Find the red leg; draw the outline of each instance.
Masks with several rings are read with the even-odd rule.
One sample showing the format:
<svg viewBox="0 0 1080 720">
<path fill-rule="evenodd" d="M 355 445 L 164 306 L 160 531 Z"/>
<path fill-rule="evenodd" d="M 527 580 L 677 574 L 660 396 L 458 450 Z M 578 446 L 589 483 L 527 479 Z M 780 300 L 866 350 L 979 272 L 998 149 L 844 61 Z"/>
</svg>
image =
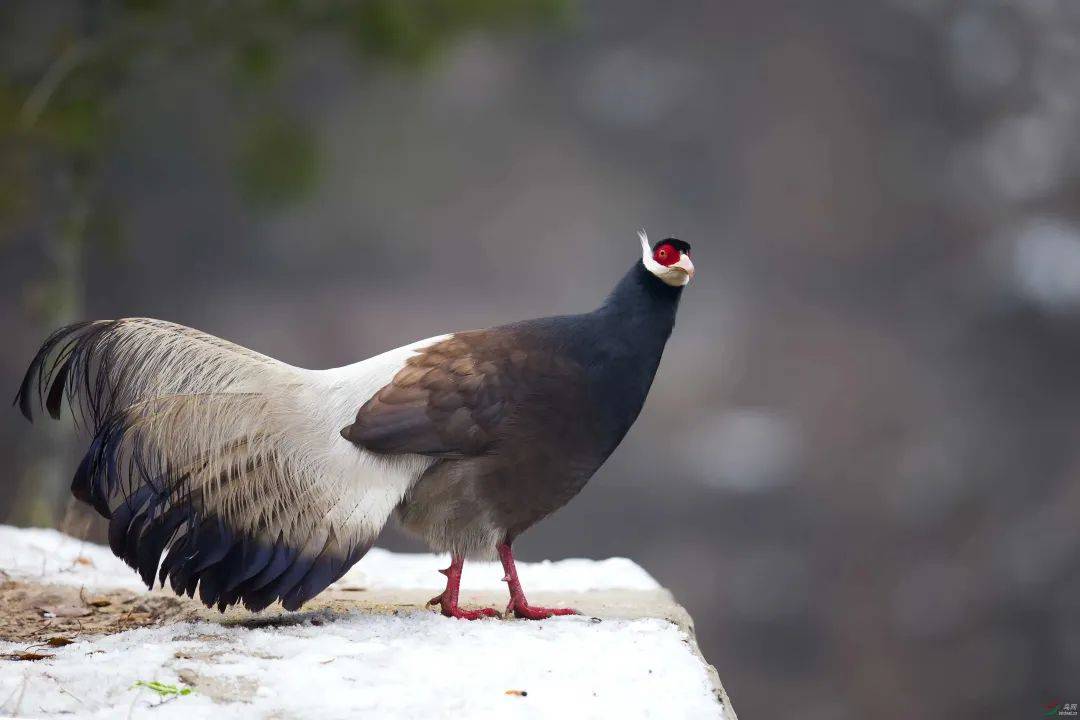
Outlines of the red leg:
<svg viewBox="0 0 1080 720">
<path fill-rule="evenodd" d="M 439 595 L 428 601 L 428 605 L 440 604 L 443 616 L 472 620 L 484 617 L 496 617 L 500 614 L 493 608 L 482 608 L 478 610 L 464 610 L 458 606 L 459 590 L 464 558 L 460 557 L 452 557 L 450 568 L 438 571 L 447 577 L 446 589 Z"/>
<path fill-rule="evenodd" d="M 507 612 L 513 611 L 515 616 L 523 619 L 540 620 L 548 618 L 554 615 L 570 615 L 581 614 L 575 610 L 568 608 L 550 608 L 530 606 L 526 598 L 517 573 L 514 557 L 509 542 L 498 546 L 498 552 L 505 574 L 504 581 L 508 583 L 510 594 L 510 601 L 507 607 Z"/>
</svg>

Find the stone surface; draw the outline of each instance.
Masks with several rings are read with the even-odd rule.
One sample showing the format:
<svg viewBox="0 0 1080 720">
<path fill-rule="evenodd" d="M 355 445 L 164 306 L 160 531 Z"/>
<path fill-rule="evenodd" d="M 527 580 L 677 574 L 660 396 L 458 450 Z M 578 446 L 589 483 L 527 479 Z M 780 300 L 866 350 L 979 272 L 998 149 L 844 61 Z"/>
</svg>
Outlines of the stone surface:
<svg viewBox="0 0 1080 720">
<path fill-rule="evenodd" d="M 438 589 L 445 558 L 375 551 L 344 578 L 297 613 L 274 607 L 256 615 L 234 607 L 223 615 L 159 589 L 149 593 L 130 580 L 136 575 L 102 548 L 49 531 L 0 528 L 0 696 L 0 716 L 105 718 L 118 716 L 190 717 L 354 717 L 364 712 L 379 717 L 501 717 L 736 718 L 715 670 L 699 655 L 689 614 L 639 566 L 625 559 L 521 564 L 521 574 L 532 603 L 577 608 L 583 615 L 535 622 L 501 618 L 471 622 L 443 618 L 425 604 Z M 467 566 L 462 605 L 504 608 L 507 599 L 494 566 L 477 562 Z"/>
</svg>

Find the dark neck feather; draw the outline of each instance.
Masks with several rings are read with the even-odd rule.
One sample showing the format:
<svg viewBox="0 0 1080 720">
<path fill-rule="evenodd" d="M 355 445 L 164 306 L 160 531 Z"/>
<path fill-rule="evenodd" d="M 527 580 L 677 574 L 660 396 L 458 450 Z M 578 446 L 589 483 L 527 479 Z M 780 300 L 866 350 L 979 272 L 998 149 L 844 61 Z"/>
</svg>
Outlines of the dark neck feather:
<svg viewBox="0 0 1080 720">
<path fill-rule="evenodd" d="M 592 399 L 600 417 L 596 427 L 603 431 L 603 458 L 613 450 L 639 414 L 651 386 L 667 341 L 672 331 L 683 288 L 670 287 L 653 275 L 639 261 L 620 281 L 600 307 L 586 316 L 590 321 L 581 324 L 583 334 L 577 340 L 573 352 L 586 368 L 591 380 Z"/>
<path fill-rule="evenodd" d="M 672 331 L 683 288 L 669 286 L 651 273 L 638 261 L 620 281 L 595 313 L 609 322 L 612 331 L 637 342 L 658 341 L 661 349 Z"/>
</svg>

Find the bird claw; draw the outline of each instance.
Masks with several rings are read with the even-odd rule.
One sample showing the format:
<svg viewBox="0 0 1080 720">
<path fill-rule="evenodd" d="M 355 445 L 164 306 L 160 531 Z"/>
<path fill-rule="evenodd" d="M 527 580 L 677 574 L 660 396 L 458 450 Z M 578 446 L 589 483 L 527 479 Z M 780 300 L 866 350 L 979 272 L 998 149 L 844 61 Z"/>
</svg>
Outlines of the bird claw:
<svg viewBox="0 0 1080 720">
<path fill-rule="evenodd" d="M 533 606 L 528 605 L 524 600 L 511 600 L 506 610 L 507 615 L 513 614 L 513 616 L 519 619 L 536 620 L 543 620 L 555 616 L 580 615 L 580 612 L 571 608 L 552 608 Z"/>
<path fill-rule="evenodd" d="M 441 593 L 427 601 L 426 606 L 439 605 L 441 614 L 446 617 L 456 618 L 468 620 L 475 620 L 484 617 L 500 617 L 498 611 L 492 608 L 482 608 L 475 610 L 466 610 L 458 606 L 456 602 L 451 601 L 444 599 L 445 593 Z"/>
<path fill-rule="evenodd" d="M 480 608 L 476 610 L 467 610 L 455 605 L 449 605 L 447 604 L 442 606 L 440 613 L 446 617 L 468 620 L 475 620 L 487 617 L 499 617 L 499 612 L 492 608 Z"/>
</svg>

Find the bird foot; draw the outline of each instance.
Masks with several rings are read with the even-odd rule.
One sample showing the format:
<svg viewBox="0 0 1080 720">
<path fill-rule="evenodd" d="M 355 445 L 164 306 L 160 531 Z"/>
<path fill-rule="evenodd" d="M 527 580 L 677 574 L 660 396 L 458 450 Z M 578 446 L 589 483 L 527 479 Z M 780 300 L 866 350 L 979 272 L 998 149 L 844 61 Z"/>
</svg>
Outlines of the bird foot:
<svg viewBox="0 0 1080 720">
<path fill-rule="evenodd" d="M 581 613 L 571 608 L 551 608 L 534 606 L 530 606 L 524 598 L 519 599 L 512 599 L 507 607 L 506 614 L 512 613 L 516 618 L 531 620 L 542 620 L 555 616 L 578 615 Z"/>
<path fill-rule="evenodd" d="M 548 608 L 529 605 L 517 574 L 516 566 L 509 540 L 498 546 L 497 550 L 505 573 L 503 580 L 508 584 L 510 593 L 510 601 L 506 610 L 507 615 L 512 614 L 519 619 L 542 620 L 553 616 L 574 615 L 581 614 L 577 611 L 569 608 Z"/>
<path fill-rule="evenodd" d="M 435 597 L 428 601 L 427 605 L 440 605 L 441 613 L 444 617 L 457 618 L 467 620 L 476 620 L 485 617 L 499 617 L 498 611 L 492 608 L 482 608 L 475 610 L 467 610 L 460 607 L 455 600 L 450 600 L 444 597 L 444 593 Z"/>
</svg>

